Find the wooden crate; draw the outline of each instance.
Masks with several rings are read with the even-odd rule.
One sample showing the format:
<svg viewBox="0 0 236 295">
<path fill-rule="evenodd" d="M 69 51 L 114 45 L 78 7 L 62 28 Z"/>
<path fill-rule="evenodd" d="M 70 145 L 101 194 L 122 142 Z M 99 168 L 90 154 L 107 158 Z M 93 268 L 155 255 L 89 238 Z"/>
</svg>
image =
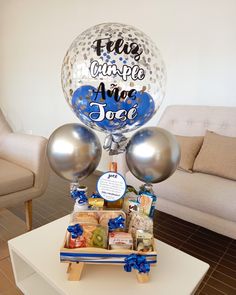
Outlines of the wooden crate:
<svg viewBox="0 0 236 295">
<path fill-rule="evenodd" d="M 118 250 L 112 250 L 97 248 L 80 248 L 68 249 L 63 246 L 60 250 L 60 261 L 63 263 L 69 263 L 67 273 L 68 271 L 68 280 L 80 280 L 83 268 L 85 264 L 100 264 L 107 265 L 111 264 L 123 267 L 125 263 L 125 258 L 132 254 L 139 254 L 145 256 L 146 259 L 150 266 L 154 266 L 157 262 L 157 252 L 155 247 L 153 252 L 140 252 L 133 250 L 120 249 Z M 149 281 L 149 277 L 148 273 L 140 273 L 135 270 L 138 281 L 142 283 Z"/>
</svg>

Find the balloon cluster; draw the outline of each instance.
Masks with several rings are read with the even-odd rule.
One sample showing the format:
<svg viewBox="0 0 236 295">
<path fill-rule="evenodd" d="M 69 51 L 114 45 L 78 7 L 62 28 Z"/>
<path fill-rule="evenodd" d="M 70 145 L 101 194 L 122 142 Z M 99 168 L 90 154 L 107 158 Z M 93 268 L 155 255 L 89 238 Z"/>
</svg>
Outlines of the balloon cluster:
<svg viewBox="0 0 236 295">
<path fill-rule="evenodd" d="M 76 115 L 84 124 L 93 129 L 107 133 L 107 137 L 103 148 L 113 154 L 117 154 L 125 151 L 127 143 L 124 133 L 132 131 L 140 127 L 150 120 L 159 108 L 164 97 L 166 77 L 165 67 L 160 52 L 154 43 L 146 34 L 131 26 L 118 23 L 104 23 L 92 27 L 83 32 L 73 41 L 64 58 L 61 74 L 62 87 L 66 100 Z M 67 124 L 54 131 L 49 140 L 48 149 L 49 161 L 54 171 L 59 175 L 69 180 L 82 179 L 86 177 L 96 169 L 101 157 L 101 146 L 96 135 L 88 128 L 79 124 Z M 143 181 L 152 183 L 162 181 L 171 175 L 176 169 L 179 159 L 179 148 L 174 137 L 168 132 L 162 129 L 153 127 L 141 130 L 134 134 L 128 144 L 126 155 L 126 160 L 131 172 L 138 178 Z"/>
</svg>

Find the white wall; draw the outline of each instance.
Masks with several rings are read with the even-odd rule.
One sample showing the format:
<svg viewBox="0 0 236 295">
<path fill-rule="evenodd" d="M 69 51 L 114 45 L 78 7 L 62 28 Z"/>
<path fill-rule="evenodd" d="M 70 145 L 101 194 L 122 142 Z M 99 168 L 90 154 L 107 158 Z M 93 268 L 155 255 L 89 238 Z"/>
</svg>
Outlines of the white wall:
<svg viewBox="0 0 236 295">
<path fill-rule="evenodd" d="M 68 122 L 78 122 L 65 100 L 61 89 L 60 78 L 61 63 L 65 53 L 73 39 L 84 30 L 92 25 L 107 21 L 131 24 L 146 32 L 157 44 L 166 62 L 168 78 L 167 95 L 161 109 L 170 104 L 192 104 L 225 105 L 229 106 L 236 105 L 236 0 L 148 0 L 144 1 L 132 0 L 121 0 L 117 1 L 107 0 L 15 0 L 0 0 L 0 105 L 15 130 L 48 136 L 57 127 Z M 99 167 L 100 171 L 106 169 L 107 161 L 107 155 L 103 155 L 103 159 Z M 160 112 L 150 121 L 149 125 L 156 125 Z"/>
</svg>

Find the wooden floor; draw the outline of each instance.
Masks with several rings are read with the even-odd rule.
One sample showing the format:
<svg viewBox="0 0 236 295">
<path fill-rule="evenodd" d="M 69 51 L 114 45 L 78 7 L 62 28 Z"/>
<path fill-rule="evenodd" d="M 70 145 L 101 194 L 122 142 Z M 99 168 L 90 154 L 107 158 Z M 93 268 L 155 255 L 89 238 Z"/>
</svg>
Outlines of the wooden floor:
<svg viewBox="0 0 236 295">
<path fill-rule="evenodd" d="M 199 288 L 197 294 L 201 294 L 217 295 L 219 294 L 236 295 L 236 241 L 203 228 L 161 212 L 157 211 L 154 218 L 155 230 L 155 237 L 210 264 L 210 269 Z M 24 218 L 24 210 L 23 203 L 15 207 L 1 210 L 0 213 L 0 295 L 7 295 L 22 294 L 15 286 L 9 256 L 7 245 L 7 241 L 25 231 Z M 69 184 L 52 174 L 50 178 L 48 189 L 44 195 L 33 202 L 33 227 L 36 228 L 42 225 L 59 218 L 71 212 L 73 203 L 69 196 Z M 91 175 L 83 184 L 88 185 L 91 193 L 95 188 L 97 176 Z"/>
</svg>

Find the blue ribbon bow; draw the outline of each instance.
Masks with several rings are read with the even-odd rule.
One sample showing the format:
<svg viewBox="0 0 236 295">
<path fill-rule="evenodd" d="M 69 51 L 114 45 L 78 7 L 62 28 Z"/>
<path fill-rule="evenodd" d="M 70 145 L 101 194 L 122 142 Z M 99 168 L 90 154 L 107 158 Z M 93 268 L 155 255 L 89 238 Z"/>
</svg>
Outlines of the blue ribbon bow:
<svg viewBox="0 0 236 295">
<path fill-rule="evenodd" d="M 148 262 L 147 264 L 146 258 L 144 255 L 136 254 L 132 254 L 125 258 L 125 262 L 124 269 L 126 272 L 131 272 L 133 268 L 139 271 L 139 273 L 148 273 L 150 270 L 150 266 Z"/>
<path fill-rule="evenodd" d="M 71 193 L 71 197 L 75 200 L 79 199 L 78 200 L 78 203 L 81 204 L 87 203 L 88 201 L 85 191 L 80 191 L 76 189 L 74 190 L 72 190 Z"/>
<path fill-rule="evenodd" d="M 109 231 L 113 231 L 119 228 L 124 228 L 125 224 L 124 226 L 125 219 L 121 216 L 123 215 L 119 215 L 118 217 L 111 219 L 110 219 L 108 223 Z"/>
<path fill-rule="evenodd" d="M 71 237 L 75 239 L 76 238 L 79 236 L 81 236 L 83 233 L 83 229 L 80 224 L 74 224 L 76 225 L 72 225 L 68 226 L 67 231 L 71 233 Z"/>
<path fill-rule="evenodd" d="M 97 193 L 93 193 L 90 198 L 103 198 Z"/>
</svg>

